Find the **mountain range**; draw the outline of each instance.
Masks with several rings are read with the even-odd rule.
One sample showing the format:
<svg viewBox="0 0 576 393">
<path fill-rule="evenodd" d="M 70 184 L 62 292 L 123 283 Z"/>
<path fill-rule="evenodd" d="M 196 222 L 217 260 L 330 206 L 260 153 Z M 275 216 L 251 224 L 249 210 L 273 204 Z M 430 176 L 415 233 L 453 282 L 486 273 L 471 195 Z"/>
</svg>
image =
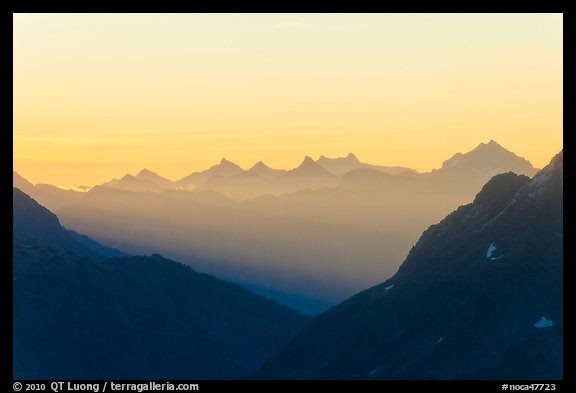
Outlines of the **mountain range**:
<svg viewBox="0 0 576 393">
<path fill-rule="evenodd" d="M 264 195 L 280 195 L 304 189 L 318 189 L 324 187 L 337 187 L 344 175 L 359 169 L 370 169 L 377 173 L 393 175 L 404 174 L 417 174 L 415 170 L 403 167 L 374 165 L 361 162 L 352 152 L 345 157 L 331 158 L 323 156 L 315 161 L 307 155 L 299 166 L 290 170 L 272 169 L 261 161 L 246 171 L 238 165 L 224 158 L 217 164 L 206 170 L 193 173 L 177 181 L 173 182 L 145 169 L 135 176 L 128 175 L 101 185 L 136 192 L 142 191 L 159 192 L 164 189 L 203 190 L 207 189 L 219 192 L 234 199 L 241 200 L 249 199 Z M 482 143 L 475 149 L 465 154 L 458 153 L 444 162 L 441 168 L 432 172 L 481 176 L 488 178 L 496 174 L 507 170 L 532 176 L 536 171 L 528 161 L 503 148 L 492 140 L 487 143 Z"/>
<path fill-rule="evenodd" d="M 147 169 L 143 169 L 136 175 L 128 174 L 101 184 L 101 186 L 136 192 L 161 192 L 165 190 L 177 190 L 198 191 L 207 189 L 220 192 L 229 197 L 240 200 L 249 199 L 268 194 L 279 195 L 310 188 L 335 187 L 340 183 L 343 176 L 358 169 L 370 169 L 379 173 L 394 175 L 418 173 L 413 169 L 399 166 L 381 166 L 361 162 L 352 152 L 345 157 L 331 158 L 324 156 L 315 161 L 307 155 L 299 166 L 290 170 L 272 169 L 260 160 L 248 170 L 244 170 L 238 165 L 224 158 L 217 164 L 205 170 L 193 173 L 181 179 L 173 181 Z M 519 174 L 531 176 L 537 171 L 528 161 L 503 148 L 497 142 L 490 140 L 487 144 L 483 143 L 468 153 L 458 153 L 444 162 L 441 168 L 432 172 L 469 174 L 491 176 L 509 170 Z M 34 185 L 14 171 L 13 176 L 13 185 L 34 197 L 51 209 L 56 210 L 82 199 L 83 192 L 62 189 L 58 187 L 46 184 Z M 81 187 L 87 191 L 89 187 Z"/>
<path fill-rule="evenodd" d="M 441 169 L 423 175 L 409 171 L 391 175 L 370 167 L 356 168 L 338 177 L 307 156 L 299 167 L 271 180 L 287 177 L 339 178 L 338 185 L 309 188 L 275 196 L 266 195 L 240 202 L 207 188 L 194 191 L 171 189 L 136 191 L 101 185 L 84 194 L 79 202 L 59 210 L 59 217 L 72 217 L 106 238 L 115 239 L 116 250 L 63 227 L 58 217 L 15 186 L 13 190 L 13 378 L 18 379 L 441 379 L 555 380 L 563 378 L 563 151 L 531 178 L 508 171 L 491 176 L 507 165 L 530 172 L 531 166 L 493 142 L 446 161 Z M 190 266 L 207 267 L 241 279 L 236 282 L 282 296 L 297 292 L 317 301 L 330 286 L 350 284 L 340 295 L 368 282 L 367 277 L 381 282 L 356 294 L 311 319 L 239 286 L 199 272 Z M 380 274 L 369 258 L 376 256 L 382 266 L 391 254 L 386 252 L 420 224 L 450 207 L 452 212 L 422 233 L 395 274 Z M 457 201 L 466 197 L 475 184 L 489 175 L 471 202 L 454 209 Z M 140 182 L 162 182 L 152 172 L 143 171 L 133 178 Z M 185 255 L 185 265 L 157 254 L 165 252 Z M 13 181 L 34 192 L 37 188 L 15 173 Z M 161 247 L 150 256 L 128 256 L 136 250 L 151 249 Z M 477 158 L 484 153 L 492 163 Z"/>
<path fill-rule="evenodd" d="M 161 188 L 160 181 L 150 190 L 98 186 L 81 194 L 81 199 L 55 211 L 65 225 L 109 245 L 133 254 L 161 253 L 167 257 L 184 262 L 200 270 L 238 283 L 311 314 L 320 312 L 361 290 L 393 275 L 410 249 L 430 222 L 438 221 L 457 206 L 471 200 L 493 172 L 515 170 L 522 159 L 492 141 L 458 157 L 460 163 L 428 173 L 403 172 L 396 174 L 385 173 L 366 164 L 341 175 L 335 175 L 319 164 L 330 161 L 305 158 L 299 166 L 289 171 L 274 170 L 259 163 L 246 172 L 227 160 L 194 176 L 204 178 L 203 183 L 192 190 Z M 147 176 L 134 175 L 139 182 L 153 183 L 155 176 L 146 172 Z M 469 169 L 479 155 L 487 155 L 475 171 Z M 521 168 L 530 177 L 536 170 L 528 163 Z M 354 156 L 333 162 L 359 162 Z"/>
<path fill-rule="evenodd" d="M 14 188 L 13 297 L 13 379 L 222 379 L 237 378 L 257 369 L 266 357 L 286 343 L 293 334 L 307 323 L 308 318 L 239 286 L 198 272 L 187 266 L 155 254 L 151 256 L 128 256 L 60 226 L 57 217 L 18 189 Z"/>
<path fill-rule="evenodd" d="M 512 173 L 497 174 L 484 186 L 471 204 L 461 206 L 439 223 L 428 228 L 410 252 L 396 274 L 384 282 L 354 296 L 318 316 L 285 347 L 271 357 L 254 377 L 272 379 L 462 379 L 544 380 L 563 379 L 563 153 L 562 151 L 532 179 Z"/>
</svg>

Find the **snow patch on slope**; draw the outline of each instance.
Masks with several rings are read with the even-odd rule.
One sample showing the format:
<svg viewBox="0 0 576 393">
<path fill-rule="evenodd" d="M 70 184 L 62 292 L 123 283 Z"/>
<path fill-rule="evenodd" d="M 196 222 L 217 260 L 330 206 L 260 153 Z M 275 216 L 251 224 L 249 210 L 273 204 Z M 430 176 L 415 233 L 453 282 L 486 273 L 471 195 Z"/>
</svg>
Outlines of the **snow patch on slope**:
<svg viewBox="0 0 576 393">
<path fill-rule="evenodd" d="M 545 328 L 553 326 L 553 321 L 546 318 L 547 317 L 542 316 L 540 320 L 536 323 L 533 325 L 537 328 Z"/>
<path fill-rule="evenodd" d="M 497 249 L 494 242 L 492 242 L 489 246 L 486 253 L 486 258 L 492 258 L 493 254 L 496 250 Z"/>
</svg>

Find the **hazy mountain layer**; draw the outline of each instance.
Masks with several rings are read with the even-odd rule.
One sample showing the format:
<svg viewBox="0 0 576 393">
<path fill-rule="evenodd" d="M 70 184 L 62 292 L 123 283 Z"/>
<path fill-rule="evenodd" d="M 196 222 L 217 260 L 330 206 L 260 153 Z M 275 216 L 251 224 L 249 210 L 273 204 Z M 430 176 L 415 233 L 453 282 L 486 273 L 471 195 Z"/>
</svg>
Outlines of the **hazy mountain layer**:
<svg viewBox="0 0 576 393">
<path fill-rule="evenodd" d="M 100 260 L 111 257 L 126 256 L 126 254 L 118 250 L 104 246 L 93 240 L 61 226 L 57 217 L 47 209 L 40 205 L 33 199 L 17 188 L 13 188 L 13 241 L 22 245 L 46 245 L 58 247 L 66 251 L 73 252 L 78 255 L 90 257 L 96 260 Z"/>
<path fill-rule="evenodd" d="M 194 189 L 199 190 L 211 190 L 216 191 L 236 200 L 243 200 L 255 198 L 264 195 L 280 195 L 306 189 L 319 189 L 323 187 L 334 187 L 339 184 L 340 178 L 325 169 L 310 157 L 306 157 L 298 167 L 287 171 L 282 171 L 271 169 L 262 164 L 257 164 L 249 170 L 238 173 L 231 176 L 215 175 L 209 177 Z"/>
<path fill-rule="evenodd" d="M 200 172 L 196 172 L 181 179 L 174 183 L 180 188 L 187 190 L 192 190 L 201 185 L 209 178 L 212 176 L 231 176 L 236 175 L 245 171 L 240 166 L 223 158 L 219 164 L 213 166 L 206 170 Z"/>
<path fill-rule="evenodd" d="M 395 166 L 380 166 L 363 163 L 352 153 L 349 153 L 346 157 L 332 158 L 321 156 L 316 162 L 326 170 L 336 175 L 343 175 L 355 169 L 365 168 L 374 169 L 387 174 L 397 174 L 405 172 L 417 172 L 410 168 Z"/>
<path fill-rule="evenodd" d="M 66 206 L 74 204 L 80 201 L 85 196 L 85 192 L 79 192 L 71 190 L 64 190 L 53 185 L 45 184 L 40 184 L 34 185 L 17 173 L 18 172 L 13 171 L 13 186 L 21 190 L 35 199 L 52 211 L 56 211 Z"/>
</svg>

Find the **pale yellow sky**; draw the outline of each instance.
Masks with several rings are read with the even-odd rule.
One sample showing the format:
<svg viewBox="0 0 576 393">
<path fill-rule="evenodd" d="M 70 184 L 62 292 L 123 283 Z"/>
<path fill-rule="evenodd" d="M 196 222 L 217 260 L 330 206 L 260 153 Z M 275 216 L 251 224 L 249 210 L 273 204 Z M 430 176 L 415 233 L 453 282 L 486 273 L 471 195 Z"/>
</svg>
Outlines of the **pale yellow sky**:
<svg viewBox="0 0 576 393">
<path fill-rule="evenodd" d="M 93 185 L 146 167 L 174 180 L 214 164 L 223 156 L 246 168 L 261 160 L 273 167 L 288 168 L 296 166 L 304 156 L 341 156 L 353 151 L 362 161 L 384 165 L 401 165 L 428 172 L 456 152 L 469 150 L 491 138 L 542 168 L 562 147 L 563 14 L 14 14 L 14 168 L 34 183 L 43 182 L 62 185 Z"/>
</svg>

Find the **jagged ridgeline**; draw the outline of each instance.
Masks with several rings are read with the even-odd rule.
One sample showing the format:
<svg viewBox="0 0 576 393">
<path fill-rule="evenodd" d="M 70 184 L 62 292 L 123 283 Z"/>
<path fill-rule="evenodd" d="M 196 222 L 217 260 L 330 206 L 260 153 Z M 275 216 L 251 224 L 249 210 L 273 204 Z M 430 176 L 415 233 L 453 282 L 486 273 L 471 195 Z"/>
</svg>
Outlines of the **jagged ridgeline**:
<svg viewBox="0 0 576 393">
<path fill-rule="evenodd" d="M 460 207 L 439 223 L 425 231 L 396 274 L 385 282 L 360 293 L 317 317 L 283 349 L 271 357 L 254 377 L 289 379 L 523 379 L 531 380 L 559 379 L 563 377 L 563 158 L 562 152 L 532 179 L 512 173 L 498 174 L 484 186 L 471 204 Z"/>
</svg>

